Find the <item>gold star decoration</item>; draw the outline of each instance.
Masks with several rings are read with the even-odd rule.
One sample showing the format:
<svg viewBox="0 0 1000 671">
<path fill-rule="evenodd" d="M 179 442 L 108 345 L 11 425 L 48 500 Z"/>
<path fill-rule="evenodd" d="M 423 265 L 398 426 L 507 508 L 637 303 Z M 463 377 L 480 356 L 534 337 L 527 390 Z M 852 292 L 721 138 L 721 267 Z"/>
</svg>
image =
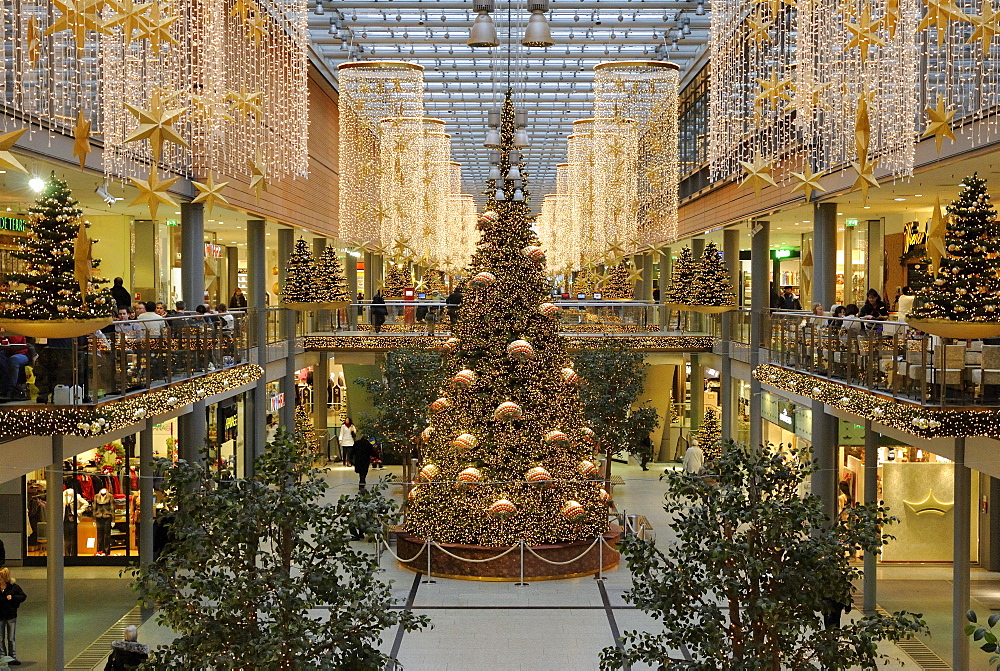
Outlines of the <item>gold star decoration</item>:
<svg viewBox="0 0 1000 671">
<path fill-rule="evenodd" d="M 638 283 L 643 281 L 644 277 L 643 270 L 640 268 L 634 268 L 629 272 L 627 277 L 627 281 L 632 284 Z"/>
<path fill-rule="evenodd" d="M 91 122 L 86 119 L 82 110 L 79 110 L 77 116 L 74 128 L 74 140 L 73 155 L 78 157 L 81 169 L 85 167 L 87 155 L 92 151 L 89 140 L 91 132 Z"/>
<path fill-rule="evenodd" d="M 226 100 L 230 102 L 234 111 L 245 116 L 260 116 L 262 112 L 262 104 L 261 102 L 262 92 L 252 92 L 248 90 L 246 84 L 242 83 L 239 91 L 227 91 L 226 96 Z"/>
<path fill-rule="evenodd" d="M 269 18 L 265 12 L 258 10 L 248 19 L 247 24 L 249 28 L 248 38 L 252 40 L 254 46 L 259 46 L 261 41 L 266 40 L 269 34 L 269 27 L 270 23 Z"/>
<path fill-rule="evenodd" d="M 926 8 L 926 13 L 917 28 L 918 33 L 933 26 L 937 27 L 937 40 L 939 49 L 943 44 L 947 34 L 950 21 L 963 21 L 967 19 L 965 15 L 957 6 L 953 0 L 925 0 Z"/>
<path fill-rule="evenodd" d="M 871 130 L 868 106 L 869 94 L 863 94 L 859 98 L 855 122 L 855 134 L 856 156 L 858 161 L 864 161 L 867 157 L 870 145 Z"/>
<path fill-rule="evenodd" d="M 258 152 L 253 160 L 249 162 L 250 178 L 249 186 L 254 192 L 259 203 L 261 193 L 267 190 L 267 180 L 266 169 Z"/>
<path fill-rule="evenodd" d="M 204 94 L 194 94 L 190 96 L 192 105 L 192 114 L 203 121 L 211 121 L 218 109 L 223 110 L 219 114 L 219 118 L 226 121 L 235 122 L 235 120 L 223 106 L 215 103 L 210 95 Z"/>
<path fill-rule="evenodd" d="M 741 189 L 749 183 L 754 189 L 755 197 L 759 199 L 761 190 L 765 185 L 776 186 L 777 185 L 771 173 L 772 169 L 771 161 L 765 161 L 758 153 L 752 162 L 740 161 L 740 164 L 743 168 L 746 174 L 746 178 L 740 186 Z"/>
<path fill-rule="evenodd" d="M 761 91 L 756 97 L 754 102 L 762 102 L 767 101 L 773 108 L 777 109 L 780 100 L 790 101 L 792 99 L 790 91 L 792 82 L 791 78 L 780 79 L 777 72 L 772 72 L 770 78 L 766 80 L 762 79 L 756 79 L 757 83 L 761 86 Z"/>
<path fill-rule="evenodd" d="M 168 180 L 160 181 L 157 168 L 154 164 L 150 169 L 149 178 L 145 180 L 134 178 L 129 179 L 140 193 L 130 204 L 131 207 L 146 202 L 152 219 L 156 220 L 157 211 L 160 204 L 178 207 L 178 205 L 166 191 L 180 178 L 175 177 Z"/>
<path fill-rule="evenodd" d="M 607 258 L 614 264 L 618 263 L 624 256 L 624 250 L 620 243 L 614 242 L 607 247 Z"/>
<path fill-rule="evenodd" d="M 72 32 L 78 53 L 82 53 L 86 43 L 86 35 L 89 30 L 105 34 L 109 33 L 100 16 L 100 10 L 105 0 L 52 0 L 52 4 L 61 12 L 60 16 L 47 28 L 44 34 L 50 35 L 67 30 Z"/>
<path fill-rule="evenodd" d="M 854 37 L 847 43 L 847 49 L 858 47 L 860 51 L 862 64 L 867 61 L 869 51 L 872 46 L 886 46 L 885 41 L 878 36 L 877 32 L 882 24 L 882 19 L 874 20 L 871 14 L 871 6 L 869 2 L 865 2 L 858 17 L 856 22 L 845 21 L 845 26 Z"/>
<path fill-rule="evenodd" d="M 927 254 L 931 261 L 932 266 L 936 271 L 940 266 L 940 259 L 945 253 L 945 248 L 944 239 L 947 228 L 947 218 L 942 215 L 940 197 L 937 197 L 934 211 L 930 223 L 926 238 L 926 248 Z"/>
<path fill-rule="evenodd" d="M 410 245 L 411 237 L 404 237 L 402 236 L 394 240 L 392 247 L 396 254 L 405 258 L 405 256 L 413 251 Z"/>
<path fill-rule="evenodd" d="M 951 127 L 951 122 L 957 111 L 947 109 L 943 98 L 938 96 L 935 107 L 926 106 L 925 110 L 928 118 L 926 129 L 921 138 L 926 138 L 931 136 L 935 137 L 937 152 L 941 151 L 943 141 L 946 137 L 953 141 L 956 139 Z"/>
<path fill-rule="evenodd" d="M 139 37 L 148 39 L 154 54 L 159 54 L 161 46 L 169 44 L 180 45 L 170 32 L 171 25 L 179 20 L 180 16 L 172 16 L 161 14 L 159 2 L 155 2 L 149 16 L 141 17 L 141 27 Z"/>
<path fill-rule="evenodd" d="M 24 173 L 28 172 L 10 151 L 17 141 L 28 129 L 24 128 L 0 135 L 0 168 L 8 170 L 13 170 Z"/>
<path fill-rule="evenodd" d="M 896 30 L 902 15 L 900 5 L 900 0 L 887 0 L 886 5 L 884 21 L 884 25 L 890 39 L 895 37 Z"/>
<path fill-rule="evenodd" d="M 238 17 L 242 20 L 245 21 L 247 17 L 251 12 L 252 4 L 249 0 L 235 0 L 231 9 L 230 16 Z"/>
<path fill-rule="evenodd" d="M 146 13 L 153 5 L 153 3 L 143 3 L 137 4 L 132 0 L 111 0 L 116 14 L 104 22 L 104 27 L 109 29 L 117 26 L 121 26 L 123 40 L 127 49 L 134 38 L 139 36 L 133 34 L 137 31 L 142 31 L 144 19 L 142 15 Z"/>
<path fill-rule="evenodd" d="M 866 205 L 868 198 L 868 192 L 870 188 L 880 188 L 879 182 L 875 177 L 873 173 L 878 163 L 878 159 L 869 162 L 869 161 L 862 159 L 851 164 L 858 175 L 852 188 L 860 189 L 862 193 L 862 205 Z"/>
<path fill-rule="evenodd" d="M 988 58 L 993 38 L 1000 33 L 1000 13 L 994 11 L 990 0 L 983 0 L 983 4 L 979 15 L 968 15 L 967 18 L 974 26 L 974 30 L 967 40 L 967 43 L 972 44 L 976 39 L 981 39 L 982 51 L 982 55 L 984 59 Z"/>
<path fill-rule="evenodd" d="M 125 108 L 139 121 L 139 127 L 124 140 L 128 142 L 137 141 L 144 139 L 149 139 L 151 155 L 158 162 L 162 154 L 162 146 L 165 141 L 185 147 L 190 145 L 172 128 L 175 122 L 185 112 L 184 108 L 166 109 L 161 101 L 159 92 L 154 90 L 147 110 L 124 103 Z"/>
<path fill-rule="evenodd" d="M 88 286 L 92 275 L 93 266 L 91 257 L 92 243 L 87 233 L 87 223 L 82 221 L 79 225 L 77 238 L 74 247 L 74 278 L 78 283 L 80 288 L 82 304 L 86 305 L 86 299 Z"/>
<path fill-rule="evenodd" d="M 40 57 L 41 46 L 40 35 L 36 19 L 32 14 L 29 18 L 26 29 L 26 51 L 30 65 L 36 65 Z"/>
<path fill-rule="evenodd" d="M 195 181 L 193 183 L 199 193 L 192 201 L 194 203 L 204 203 L 210 216 L 217 202 L 224 204 L 228 204 L 227 199 L 222 195 L 222 191 L 228 184 L 229 182 L 215 183 L 213 175 L 210 171 L 206 180 L 204 183 Z"/>
<path fill-rule="evenodd" d="M 767 42 L 773 42 L 769 32 L 771 27 L 771 22 L 757 13 L 753 13 L 749 18 L 747 22 L 748 32 L 748 38 L 751 43 L 760 44 Z"/>
<path fill-rule="evenodd" d="M 801 172 L 792 172 L 791 175 L 799 183 L 791 190 L 794 192 L 802 191 L 807 202 L 811 201 L 813 191 L 827 192 L 819 181 L 822 175 L 814 174 L 810 165 L 806 165 L 805 169 Z"/>
</svg>

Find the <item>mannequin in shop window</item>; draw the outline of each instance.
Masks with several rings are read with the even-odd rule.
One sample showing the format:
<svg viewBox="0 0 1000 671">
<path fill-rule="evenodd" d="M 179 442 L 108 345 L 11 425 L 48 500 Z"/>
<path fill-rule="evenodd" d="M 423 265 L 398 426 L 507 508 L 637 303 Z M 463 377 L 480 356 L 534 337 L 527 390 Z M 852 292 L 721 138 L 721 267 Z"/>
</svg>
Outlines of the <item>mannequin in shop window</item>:
<svg viewBox="0 0 1000 671">
<path fill-rule="evenodd" d="M 94 508 L 93 513 L 97 529 L 97 556 L 105 556 L 110 554 L 110 540 L 113 515 L 113 498 L 110 492 L 106 488 L 102 488 L 94 497 Z"/>
<path fill-rule="evenodd" d="M 77 525 L 79 516 L 89 507 L 89 503 L 72 488 L 66 488 L 63 493 L 64 551 L 64 556 L 77 556 Z"/>
</svg>

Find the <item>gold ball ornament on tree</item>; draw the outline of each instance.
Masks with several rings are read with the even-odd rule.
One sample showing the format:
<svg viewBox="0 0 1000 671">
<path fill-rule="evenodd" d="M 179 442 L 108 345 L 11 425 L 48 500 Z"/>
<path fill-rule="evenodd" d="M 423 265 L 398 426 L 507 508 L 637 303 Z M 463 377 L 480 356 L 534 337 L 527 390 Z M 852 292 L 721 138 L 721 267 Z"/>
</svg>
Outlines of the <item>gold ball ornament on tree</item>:
<svg viewBox="0 0 1000 671">
<path fill-rule="evenodd" d="M 488 288 L 496 282 L 496 276 L 489 272 L 484 271 L 475 275 L 472 279 L 472 284 L 478 288 Z"/>
<path fill-rule="evenodd" d="M 459 345 L 459 339 L 453 337 L 449 338 L 438 346 L 439 351 L 450 353 L 456 351 Z"/>
<path fill-rule="evenodd" d="M 452 401 L 446 397 L 442 397 L 435 400 L 430 406 L 431 411 L 435 413 L 440 413 L 452 407 Z"/>
<path fill-rule="evenodd" d="M 412 487 L 407 495 L 407 499 L 410 501 L 415 501 L 418 496 L 418 490 L 421 489 L 417 486 Z"/>
<path fill-rule="evenodd" d="M 475 383 L 477 378 L 475 372 L 469 369 L 463 369 L 454 375 L 451 382 L 458 388 L 466 389 L 470 387 Z"/>
<path fill-rule="evenodd" d="M 546 488 L 551 487 L 554 483 L 553 477 L 547 469 L 541 466 L 536 466 L 531 468 L 526 472 L 525 477 L 526 481 L 541 488 Z"/>
<path fill-rule="evenodd" d="M 556 318 L 562 310 L 559 306 L 549 302 L 545 302 L 547 303 L 542 303 L 539 307 L 539 312 L 544 315 L 551 318 Z"/>
<path fill-rule="evenodd" d="M 460 487 L 466 489 L 480 483 L 482 479 L 482 475 L 480 470 L 474 467 L 469 467 L 459 472 L 457 479 Z"/>
<path fill-rule="evenodd" d="M 505 498 L 502 498 L 495 501 L 488 509 L 488 513 L 492 518 L 500 520 L 511 516 L 517 511 L 516 506 L 509 500 Z"/>
<path fill-rule="evenodd" d="M 560 511 L 564 518 L 570 522 L 576 524 L 583 522 L 587 516 L 587 512 L 580 502 L 573 500 L 568 500 L 562 507 Z"/>
<path fill-rule="evenodd" d="M 535 352 L 531 344 L 524 340 L 515 340 L 508 345 L 507 350 L 508 354 L 512 360 L 523 362 L 527 362 L 535 360 L 536 356 Z"/>
<path fill-rule="evenodd" d="M 431 438 L 434 432 L 433 427 L 426 427 L 421 433 L 421 437 L 424 442 L 428 442 Z"/>
<path fill-rule="evenodd" d="M 523 415 L 521 407 L 515 403 L 508 401 L 499 404 L 494 413 L 494 419 L 501 421 L 516 421 L 521 419 Z"/>
<path fill-rule="evenodd" d="M 478 439 L 473 434 L 467 433 L 462 433 L 450 442 L 457 450 L 463 451 L 475 448 L 478 443 Z"/>
<path fill-rule="evenodd" d="M 598 498 L 601 502 L 605 504 L 609 504 L 611 500 L 611 496 L 607 490 L 603 488 L 598 488 Z"/>
<path fill-rule="evenodd" d="M 495 211 L 485 211 L 477 218 L 477 229 L 484 231 L 489 230 L 499 218 Z"/>
<path fill-rule="evenodd" d="M 596 464 L 589 460 L 584 460 L 578 464 L 577 469 L 580 474 L 588 478 L 595 478 L 599 475 L 599 470 Z"/>
<path fill-rule="evenodd" d="M 595 433 L 591 428 L 587 427 L 583 427 L 579 430 L 584 441 L 596 447 L 598 445 L 598 441 L 597 437 Z"/>
<path fill-rule="evenodd" d="M 437 465 L 430 463 L 423 466 L 418 473 L 417 479 L 423 481 L 430 482 L 440 475 L 440 469 Z"/>
<path fill-rule="evenodd" d="M 581 380 L 579 376 L 572 368 L 567 367 L 561 369 L 560 373 L 563 380 L 566 384 L 575 385 L 579 384 Z"/>
<path fill-rule="evenodd" d="M 559 430 L 550 430 L 545 434 L 544 439 L 546 443 L 561 446 L 566 445 L 569 441 L 568 436 L 563 432 Z"/>
</svg>

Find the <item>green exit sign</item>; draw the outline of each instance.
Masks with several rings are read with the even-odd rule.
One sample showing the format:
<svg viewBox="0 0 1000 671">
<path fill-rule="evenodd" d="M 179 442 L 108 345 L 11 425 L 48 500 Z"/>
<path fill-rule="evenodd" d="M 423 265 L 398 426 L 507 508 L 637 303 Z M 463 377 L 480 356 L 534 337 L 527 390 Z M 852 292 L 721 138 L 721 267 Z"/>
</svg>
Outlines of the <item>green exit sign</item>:
<svg viewBox="0 0 1000 671">
<path fill-rule="evenodd" d="M 165 222 L 167 226 L 178 226 L 179 224 L 179 220 L 173 219 L 167 219 L 166 222 Z"/>
<path fill-rule="evenodd" d="M 787 249 L 777 249 L 774 253 L 775 258 L 777 259 L 790 258 L 792 255 L 792 251 Z"/>
<path fill-rule="evenodd" d="M 846 226 L 849 227 L 856 227 L 858 224 L 858 219 L 847 219 L 846 222 Z"/>
</svg>

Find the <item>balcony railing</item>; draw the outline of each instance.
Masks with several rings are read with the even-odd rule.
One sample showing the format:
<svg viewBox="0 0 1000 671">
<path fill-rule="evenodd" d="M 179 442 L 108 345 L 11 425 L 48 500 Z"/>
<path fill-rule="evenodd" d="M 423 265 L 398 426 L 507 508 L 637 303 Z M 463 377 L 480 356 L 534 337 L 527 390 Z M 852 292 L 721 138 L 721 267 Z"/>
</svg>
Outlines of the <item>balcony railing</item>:
<svg viewBox="0 0 1000 671">
<path fill-rule="evenodd" d="M 821 316 L 805 313 L 776 312 L 772 314 L 769 346 L 771 364 L 930 407 L 1000 406 L 1000 340 L 962 340 L 954 344 L 911 328 L 904 322 Z"/>
</svg>

